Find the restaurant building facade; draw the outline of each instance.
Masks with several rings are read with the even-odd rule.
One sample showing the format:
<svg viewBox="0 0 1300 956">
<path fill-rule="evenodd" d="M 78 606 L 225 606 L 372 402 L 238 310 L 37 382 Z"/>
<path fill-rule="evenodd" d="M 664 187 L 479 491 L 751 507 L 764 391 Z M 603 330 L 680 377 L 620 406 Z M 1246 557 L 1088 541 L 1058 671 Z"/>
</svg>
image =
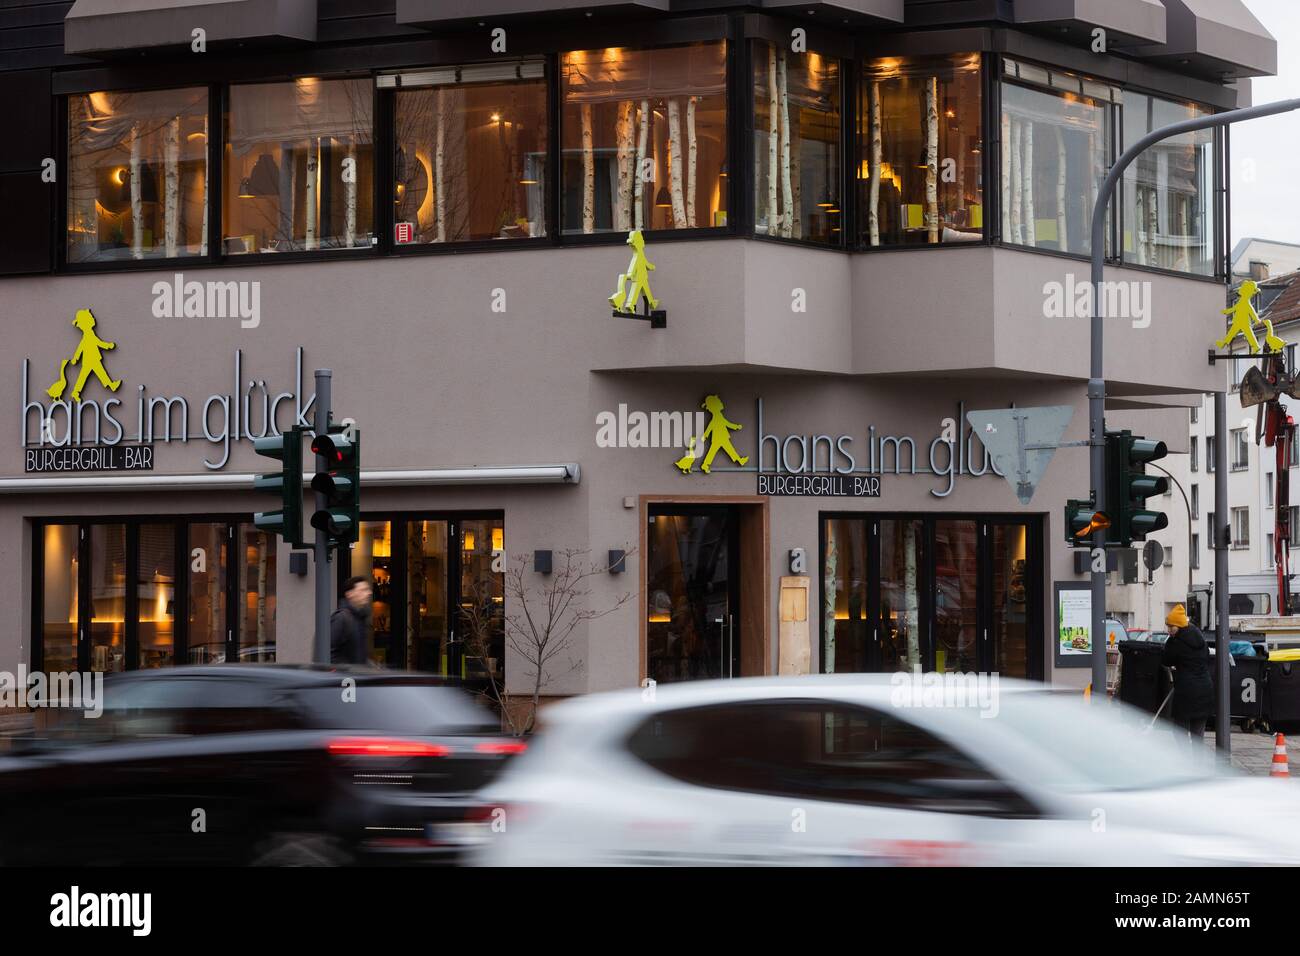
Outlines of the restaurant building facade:
<svg viewBox="0 0 1300 956">
<path fill-rule="evenodd" d="M 0 575 L 10 586 L 0 617 L 0 668 L 119 670 L 223 660 L 311 659 L 313 570 L 251 521 L 275 502 L 253 491 L 254 439 L 311 421 L 316 368 L 332 369 L 333 410 L 362 434 L 362 529 L 329 575 L 369 574 L 376 589 L 371 656 L 377 664 L 531 687 L 530 668 L 508 641 L 511 569 L 540 596 L 575 550 L 600 567 L 578 600 L 591 613 L 547 670 L 546 696 L 673 680 L 810 671 L 981 670 L 1082 686 L 1087 656 L 1060 639 L 1058 593 L 1083 583 L 1061 525 L 1066 499 L 1088 497 L 1086 449 L 1062 447 L 1025 503 L 986 451 L 994 421 L 967 413 L 1068 406 L 1063 443 L 1086 438 L 1088 220 L 1100 179 L 1124 145 L 1160 124 L 1249 102 L 1249 77 L 1276 69 L 1274 42 L 1238 1 L 1142 0 L 766 3 L 265 0 L 117 5 L 83 0 L 0 11 L 0 94 L 16 127 L 0 146 L 0 311 L 9 329 L 1 438 L 12 452 L 0 472 Z M 1223 387 L 1204 351 L 1220 333 L 1227 269 L 1229 136 L 1210 132 L 1155 147 L 1126 180 L 1109 222 L 1107 279 L 1115 293 L 1105 331 L 1108 421 L 1186 449 L 1186 395 Z M 610 312 L 631 229 L 642 229 L 663 327 Z M 488 622 L 489 643 L 466 642 L 470 618 Z"/>
</svg>

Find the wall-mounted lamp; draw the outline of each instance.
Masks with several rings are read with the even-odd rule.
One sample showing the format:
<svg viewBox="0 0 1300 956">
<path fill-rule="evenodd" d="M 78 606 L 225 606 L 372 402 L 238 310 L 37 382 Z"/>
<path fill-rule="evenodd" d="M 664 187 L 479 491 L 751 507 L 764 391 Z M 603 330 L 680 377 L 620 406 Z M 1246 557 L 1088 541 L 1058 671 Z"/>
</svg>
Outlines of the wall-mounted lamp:
<svg viewBox="0 0 1300 956">
<path fill-rule="evenodd" d="M 608 568 L 610 574 L 620 574 L 625 572 L 625 562 L 626 554 L 625 550 L 619 549 L 610 549 L 608 552 Z"/>
<path fill-rule="evenodd" d="M 552 550 L 536 550 L 534 553 L 534 572 L 540 574 L 548 574 L 552 573 Z"/>
</svg>

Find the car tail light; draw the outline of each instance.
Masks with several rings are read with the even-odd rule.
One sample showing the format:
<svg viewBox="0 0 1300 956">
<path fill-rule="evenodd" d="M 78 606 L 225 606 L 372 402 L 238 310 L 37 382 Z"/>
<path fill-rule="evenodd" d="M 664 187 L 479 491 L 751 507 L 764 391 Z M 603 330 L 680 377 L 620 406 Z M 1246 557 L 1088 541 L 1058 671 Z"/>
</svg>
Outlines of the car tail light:
<svg viewBox="0 0 1300 956">
<path fill-rule="evenodd" d="M 527 742 L 517 741 L 490 741 L 477 744 L 475 748 L 477 752 L 496 755 L 516 755 L 524 753 L 528 747 Z"/>
<path fill-rule="evenodd" d="M 446 746 L 423 741 L 383 737 L 354 737 L 352 738 L 337 738 L 329 742 L 328 749 L 332 755 L 345 756 L 429 757 L 445 757 L 451 753 L 451 748 Z"/>
</svg>

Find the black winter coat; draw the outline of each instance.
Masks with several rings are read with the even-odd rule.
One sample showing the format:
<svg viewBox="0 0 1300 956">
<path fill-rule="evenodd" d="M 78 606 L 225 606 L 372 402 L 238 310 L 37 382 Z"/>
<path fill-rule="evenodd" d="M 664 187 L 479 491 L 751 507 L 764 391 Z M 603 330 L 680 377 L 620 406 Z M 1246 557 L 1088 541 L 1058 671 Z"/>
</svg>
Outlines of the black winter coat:
<svg viewBox="0 0 1300 956">
<path fill-rule="evenodd" d="M 344 598 L 331 616 L 331 664 L 363 664 L 367 661 L 366 636 L 366 615 L 358 614 Z"/>
<path fill-rule="evenodd" d="M 1172 715 L 1176 720 L 1209 717 L 1213 708 L 1213 688 L 1211 680 L 1209 648 L 1202 634 L 1194 625 L 1181 628 L 1165 643 L 1162 655 L 1162 664 L 1175 668 Z"/>
</svg>

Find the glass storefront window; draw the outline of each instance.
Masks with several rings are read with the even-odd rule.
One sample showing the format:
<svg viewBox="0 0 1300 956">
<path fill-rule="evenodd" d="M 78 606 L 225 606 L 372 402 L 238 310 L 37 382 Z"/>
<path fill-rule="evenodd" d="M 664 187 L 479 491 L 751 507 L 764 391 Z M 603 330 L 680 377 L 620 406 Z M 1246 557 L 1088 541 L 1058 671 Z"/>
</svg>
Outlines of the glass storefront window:
<svg viewBox="0 0 1300 956">
<path fill-rule="evenodd" d="M 227 641 L 226 556 L 224 545 L 228 527 L 224 522 L 193 523 L 189 527 L 188 584 L 189 600 L 188 623 L 188 663 L 196 664 L 224 661 Z"/>
<path fill-rule="evenodd" d="M 372 587 L 373 601 L 369 623 L 370 633 L 367 644 L 372 662 L 382 666 L 395 667 L 400 665 L 397 650 L 392 641 L 392 616 L 394 604 L 394 583 L 393 579 L 391 521 L 362 521 L 358 541 L 351 553 L 351 574 L 369 577 Z"/>
<path fill-rule="evenodd" d="M 459 522 L 461 544 L 460 567 L 460 598 L 462 625 L 466 647 L 463 677 L 484 679 L 491 677 L 500 683 L 504 677 L 505 637 L 504 604 L 504 530 L 502 519 L 467 519 Z"/>
<path fill-rule="evenodd" d="M 979 669 L 977 658 L 977 526 L 975 521 L 953 520 L 935 521 L 934 540 L 935 581 L 934 597 L 935 671 L 972 672 Z"/>
<path fill-rule="evenodd" d="M 1214 135 L 1211 129 L 1172 138 L 1147 149 L 1123 175 L 1123 258 L 1125 262 L 1202 275 L 1214 275 Z M 1123 96 L 1123 141 L 1129 145 L 1158 128 L 1209 114 L 1209 110 L 1194 104 L 1173 102 L 1147 95 L 1125 92 Z"/>
<path fill-rule="evenodd" d="M 278 536 L 257 530 L 252 524 L 241 524 L 238 529 L 237 543 L 242 557 L 239 567 L 239 593 L 242 604 L 238 633 L 238 661 L 243 662 L 268 662 L 276 660 L 276 567 Z"/>
<path fill-rule="evenodd" d="M 71 672 L 78 670 L 78 646 L 79 530 L 77 525 L 52 525 L 43 528 L 42 593 L 42 667 L 48 672 Z"/>
<path fill-rule="evenodd" d="M 120 671 L 126 668 L 125 613 L 126 603 L 126 527 L 120 524 L 90 525 L 90 605 L 89 610 L 90 670 L 97 672 Z"/>
<path fill-rule="evenodd" d="M 922 646 L 922 595 L 924 588 L 926 536 L 924 522 L 913 519 L 885 519 L 880 522 L 881 569 L 880 573 L 882 642 L 881 670 L 910 670 L 923 665 Z"/>
<path fill-rule="evenodd" d="M 841 110 L 839 61 L 812 53 L 791 53 L 785 47 L 756 39 L 752 45 L 753 81 L 754 188 L 755 232 L 762 235 L 839 244 L 841 234 Z"/>
<path fill-rule="evenodd" d="M 861 239 L 869 246 L 956 243 L 982 240 L 984 233 L 984 203 L 981 174 L 983 141 L 980 54 L 974 53 L 943 57 L 887 58 L 867 63 L 858 129 L 863 147 L 858 183 L 862 206 Z"/>
<path fill-rule="evenodd" d="M 223 186 L 224 214 L 223 223 L 224 253 L 234 254 L 370 247 L 373 239 L 373 82 L 369 79 L 300 79 L 287 83 L 244 84 L 231 86 L 225 123 L 227 136 Z"/>
<path fill-rule="evenodd" d="M 825 524 L 825 550 L 823 556 L 823 614 L 824 630 L 822 650 L 824 673 L 872 671 L 869 653 L 873 627 L 869 619 L 868 586 L 867 523 L 859 520 L 845 519 L 830 519 Z"/>
<path fill-rule="evenodd" d="M 1004 61 L 1005 74 L 1021 82 L 1002 82 L 1001 144 L 1002 236 L 1004 242 L 1089 256 L 1092 210 L 1111 155 L 1112 115 L 1109 104 L 1120 96 L 1117 90 L 1072 74 L 1008 60 Z"/>
<path fill-rule="evenodd" d="M 168 667 L 174 663 L 175 631 L 175 528 L 169 524 L 146 524 L 139 527 L 137 572 L 136 579 L 138 610 L 138 668 Z"/>
<path fill-rule="evenodd" d="M 998 654 L 995 671 L 1005 676 L 1024 676 L 1028 668 L 1028 621 L 1029 585 L 1027 551 L 1027 527 L 1023 523 L 996 525 L 992 528 L 993 617 L 993 631 Z"/>
<path fill-rule="evenodd" d="M 653 230 L 721 227 L 727 224 L 726 44 L 722 40 L 677 47 L 646 50 L 619 48 L 570 52 L 562 55 L 561 91 L 563 112 L 562 225 L 565 233 L 625 232 L 633 228 Z"/>
<path fill-rule="evenodd" d="M 529 61 L 521 63 L 439 68 L 419 74 L 404 74 L 395 97 L 395 219 L 399 243 L 433 243 L 546 236 L 545 204 L 548 142 L 546 81 L 542 62 Z M 410 224 L 409 239 L 401 224 Z"/>
<path fill-rule="evenodd" d="M 448 657 L 446 644 L 449 629 L 447 598 L 449 571 L 447 549 L 448 530 L 446 521 L 434 520 L 406 521 L 408 604 L 406 618 L 406 660 L 408 669 L 448 675 Z"/>
<path fill-rule="evenodd" d="M 67 259 L 71 263 L 199 256 L 207 255 L 208 135 L 208 90 L 196 88 L 130 93 L 100 91 L 68 97 Z"/>
</svg>

